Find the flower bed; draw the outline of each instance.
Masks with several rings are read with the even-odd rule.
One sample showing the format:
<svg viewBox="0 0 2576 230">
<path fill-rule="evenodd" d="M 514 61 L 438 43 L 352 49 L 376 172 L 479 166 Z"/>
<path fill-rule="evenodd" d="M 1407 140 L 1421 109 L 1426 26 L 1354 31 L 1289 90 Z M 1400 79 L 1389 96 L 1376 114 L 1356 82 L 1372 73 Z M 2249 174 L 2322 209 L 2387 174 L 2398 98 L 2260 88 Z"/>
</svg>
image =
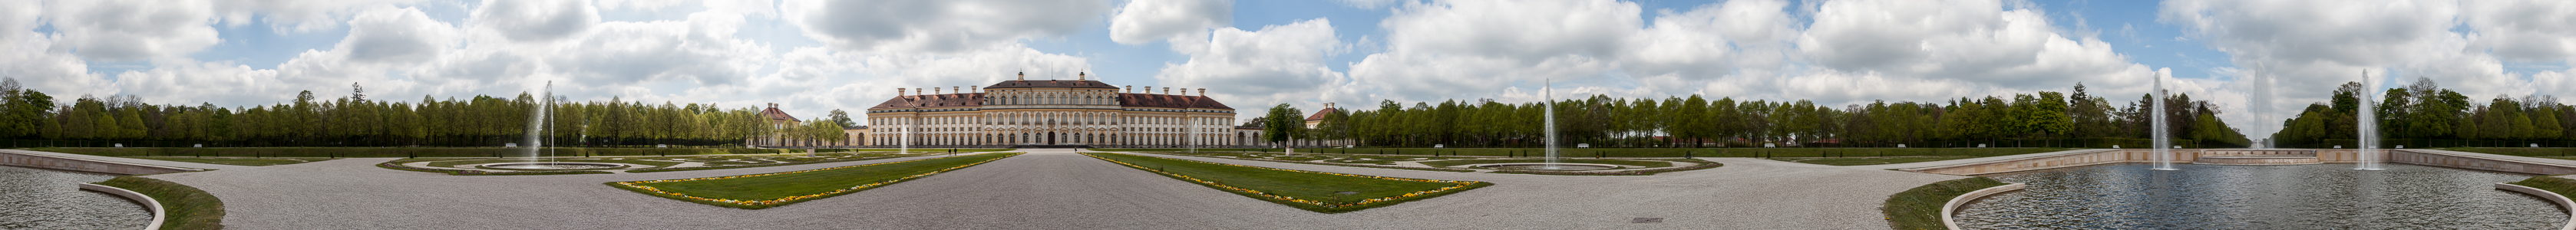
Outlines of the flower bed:
<svg viewBox="0 0 2576 230">
<path fill-rule="evenodd" d="M 890 156 L 888 157 L 873 157 L 836 160 L 810 161 L 760 164 L 730 165 L 687 167 L 663 168 L 627 170 L 628 173 L 661 172 L 678 171 L 707 170 L 720 169 L 743 168 L 777 166 L 794 165 L 824 163 L 855 161 L 895 158 Z"/>
<path fill-rule="evenodd" d="M 1456 172 L 1475 172 L 1475 170 L 1461 169 L 1433 168 L 1408 167 L 1358 164 L 1337 163 L 1323 162 L 1297 161 L 1274 160 L 1259 158 L 1232 158 L 1234 159 L 1272 162 L 1306 164 L 1351 167 L 1412 170 L 1429 171 Z M 1154 153 L 1156 154 L 1175 155 L 1170 153 Z M 1187 154 L 1178 154 L 1181 155 L 1189 155 Z"/>
<path fill-rule="evenodd" d="M 1491 173 L 1527 174 L 1550 175 L 1588 175 L 1611 176 L 1624 176 L 1651 175 L 1666 172 L 1684 171 L 1714 168 L 1722 166 L 1724 164 L 1695 159 L 1680 159 L 1674 161 L 1680 161 L 1696 163 L 1699 164 L 1692 166 L 1620 171 L 1546 171 L 1524 170 L 1505 170 L 1495 171 Z"/>
<path fill-rule="evenodd" d="M 402 164 L 412 162 L 419 162 L 418 161 L 390 161 L 378 164 L 378 167 L 390 169 L 410 171 L 440 173 L 465 176 L 476 175 L 551 175 L 574 174 L 609 174 L 612 172 L 600 171 L 577 170 L 573 171 L 489 171 L 454 169 L 442 169 L 413 167 Z"/>
<path fill-rule="evenodd" d="M 660 180 L 613 182 L 604 183 L 613 187 L 655 196 L 703 204 L 746 209 L 762 209 L 797 203 L 813 199 L 826 198 L 861 191 L 982 164 L 1020 154 L 1016 153 L 995 153 L 870 164 L 785 172 L 715 177 Z M 918 171 L 900 170 L 906 167 L 921 166 L 914 163 L 943 163 L 947 161 L 933 162 L 940 160 L 971 160 L 975 158 L 989 158 L 939 169 L 817 193 L 792 195 L 780 194 L 774 198 L 752 199 L 719 198 L 687 194 L 692 192 L 681 189 L 667 189 L 650 185 L 660 183 L 705 182 L 734 179 L 741 180 L 721 182 L 732 186 L 713 186 L 733 188 L 764 187 L 779 187 L 776 185 L 805 185 L 819 183 L 854 181 L 854 179 L 842 177 L 796 178 L 768 182 L 764 177 L 841 170 L 870 170 L 872 166 L 901 166 L 885 172 L 900 175 Z M 888 176 L 883 174 L 868 174 L 876 171 L 841 171 L 835 173 L 849 173 L 853 177 Z M 856 181 L 869 181 L 866 179 L 856 179 Z"/>
<path fill-rule="evenodd" d="M 1492 183 L 1476 181 L 1457 181 L 1388 177 L 1295 170 L 1228 164 L 1180 159 L 1126 154 L 1087 152 L 1084 155 L 1173 178 L 1257 199 L 1321 213 L 1341 213 L 1397 204 L 1405 202 L 1436 197 L 1491 185 Z M 1272 193 L 1263 190 L 1308 189 L 1330 186 L 1349 186 L 1365 180 L 1379 180 L 1394 181 L 1404 184 L 1435 184 L 1447 186 L 1424 190 L 1404 191 L 1352 191 L 1341 194 L 1353 194 L 1399 192 L 1404 193 L 1372 198 L 1365 196 L 1353 201 L 1341 201 L 1337 198 L 1332 201 L 1322 201 L 1320 197 L 1299 197 Z M 1212 174 L 1192 176 L 1164 170 L 1171 166 L 1189 168 L 1204 166 L 1219 170 L 1257 169 L 1237 174 L 1216 174 L 1224 171 L 1192 171 Z M 1116 160 L 1104 155 L 1113 155 L 1173 161 L 1185 164 L 1206 164 L 1202 165 L 1182 165 L 1157 162 L 1158 167 L 1148 167 L 1125 161 Z M 1271 187 L 1257 188 L 1240 187 L 1218 182 L 1230 179 L 1239 181 L 1246 180 L 1270 180 L 1248 184 L 1266 184 Z M 1306 175 L 1302 176 L 1284 176 L 1277 174 L 1253 175 L 1262 172 L 1287 172 Z"/>
</svg>

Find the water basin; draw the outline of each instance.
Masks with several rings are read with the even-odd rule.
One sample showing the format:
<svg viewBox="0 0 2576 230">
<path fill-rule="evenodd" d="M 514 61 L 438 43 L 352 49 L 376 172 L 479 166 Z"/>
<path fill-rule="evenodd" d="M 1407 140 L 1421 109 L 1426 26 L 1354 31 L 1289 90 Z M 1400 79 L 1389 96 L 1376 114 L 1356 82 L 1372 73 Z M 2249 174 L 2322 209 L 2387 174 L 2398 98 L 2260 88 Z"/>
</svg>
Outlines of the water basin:
<svg viewBox="0 0 2576 230">
<path fill-rule="evenodd" d="M 1971 229 L 2557 229 L 2569 216 L 2548 202 L 2525 194 L 2495 189 L 2492 183 L 2520 181 L 2533 175 L 2526 175 L 2388 163 L 2383 171 L 2352 170 L 2352 164 L 2325 164 L 2250 166 L 2178 164 L 2180 171 L 2149 171 L 2150 164 L 2116 164 L 2108 165 L 1985 175 L 1996 180 L 2029 184 L 2025 190 L 1992 195 L 1963 207 L 1957 216 L 1961 227 Z"/>
</svg>

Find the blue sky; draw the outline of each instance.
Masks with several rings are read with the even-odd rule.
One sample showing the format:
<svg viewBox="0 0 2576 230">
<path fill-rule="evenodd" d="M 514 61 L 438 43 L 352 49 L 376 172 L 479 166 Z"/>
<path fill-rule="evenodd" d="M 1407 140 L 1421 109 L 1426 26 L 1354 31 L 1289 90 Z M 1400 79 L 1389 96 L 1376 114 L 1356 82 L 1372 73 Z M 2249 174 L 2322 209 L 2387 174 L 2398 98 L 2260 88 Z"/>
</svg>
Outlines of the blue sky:
<svg viewBox="0 0 2576 230">
<path fill-rule="evenodd" d="M 2373 1 L 2258 0 L 2250 1 L 1757 0 L 1711 1 L 1515 0 L 1467 1 L 1367 0 L 1267 1 L 1122 0 L 780 1 L 610 0 L 481 1 L 463 0 L 217 1 L 102 0 L 98 1 L 13 1 L 0 15 L 0 73 L 64 98 L 132 94 L 151 102 L 239 106 L 278 103 L 305 89 L 326 97 L 346 96 L 349 83 L 365 84 L 375 99 L 518 94 L 554 81 L 556 93 L 578 100 L 623 100 L 751 106 L 772 103 L 801 116 L 869 107 L 905 89 L 981 86 L 1027 71 L 1032 79 L 1069 79 L 1082 70 L 1113 85 L 1200 89 L 1246 112 L 1281 103 L 1311 108 L 1328 104 L 1494 99 L 1516 103 L 1537 100 L 1541 81 L 1553 81 L 1560 98 L 1599 94 L 1626 97 L 1706 96 L 1844 104 L 1873 101 L 1935 101 L 2066 89 L 2079 81 L 2120 104 L 2146 92 L 2151 75 L 2170 74 L 2170 89 L 2219 103 L 2227 119 L 2258 135 L 2277 128 L 2254 120 L 2277 120 L 2367 69 L 2387 88 L 2422 77 L 2477 97 L 2576 94 L 2568 62 L 2576 53 L 2576 4 L 2565 1 Z"/>
</svg>

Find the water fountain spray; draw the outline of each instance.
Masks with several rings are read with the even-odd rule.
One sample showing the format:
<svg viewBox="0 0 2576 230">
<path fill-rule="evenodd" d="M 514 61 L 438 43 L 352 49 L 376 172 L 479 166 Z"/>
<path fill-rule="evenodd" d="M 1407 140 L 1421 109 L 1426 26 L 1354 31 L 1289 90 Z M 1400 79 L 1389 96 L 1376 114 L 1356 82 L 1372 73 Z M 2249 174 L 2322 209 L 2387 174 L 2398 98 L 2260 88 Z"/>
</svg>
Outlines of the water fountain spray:
<svg viewBox="0 0 2576 230">
<path fill-rule="evenodd" d="M 2258 125 L 2257 129 L 2270 128 L 2277 133 L 2282 128 L 2278 127 L 2278 121 L 2273 120 L 2271 112 L 2273 106 L 2271 89 L 2274 83 L 2271 76 L 2266 75 L 2267 65 L 2257 64 L 2255 72 L 2251 76 L 2250 82 L 2249 110 L 2256 119 L 2254 124 Z M 2254 144 L 2254 149 L 2270 149 L 2274 147 L 2273 139 L 2269 138 L 2263 138 Z"/>
<path fill-rule="evenodd" d="M 529 118 L 529 127 L 526 131 L 525 138 L 526 146 L 525 155 L 530 163 L 540 159 L 540 153 L 543 139 L 543 135 L 548 127 L 546 127 L 552 96 L 550 90 L 552 81 L 548 81 L 544 88 L 539 89 L 540 98 L 536 101 Z"/>
<path fill-rule="evenodd" d="M 2179 170 L 2172 165 L 2172 158 L 2171 143 L 2167 119 L 2166 102 L 2167 95 L 2162 83 L 2163 76 L 2161 72 L 2157 72 L 2153 78 L 2152 98 L 2151 125 L 2153 151 L 2151 155 L 2155 165 L 2152 170 Z"/>
<path fill-rule="evenodd" d="M 2356 141 L 2359 146 L 2357 154 L 2357 170 L 2383 170 L 2374 153 L 2378 148 L 2378 137 L 2376 113 L 2374 100 L 2378 98 L 2373 91 L 2379 91 L 2375 82 L 2370 80 L 2366 69 L 2362 71 L 2361 82 L 2365 87 L 2355 96 L 2359 98 L 2356 124 L 2358 133 Z"/>
<path fill-rule="evenodd" d="M 1557 142 L 1554 111 L 1553 106 L 1556 102 L 1552 98 L 1552 79 L 1543 79 L 1543 84 L 1542 88 L 1543 100 L 1542 102 L 1544 114 L 1545 139 L 1546 169 L 1560 169 L 1558 162 L 1559 152 L 1557 146 Z"/>
</svg>

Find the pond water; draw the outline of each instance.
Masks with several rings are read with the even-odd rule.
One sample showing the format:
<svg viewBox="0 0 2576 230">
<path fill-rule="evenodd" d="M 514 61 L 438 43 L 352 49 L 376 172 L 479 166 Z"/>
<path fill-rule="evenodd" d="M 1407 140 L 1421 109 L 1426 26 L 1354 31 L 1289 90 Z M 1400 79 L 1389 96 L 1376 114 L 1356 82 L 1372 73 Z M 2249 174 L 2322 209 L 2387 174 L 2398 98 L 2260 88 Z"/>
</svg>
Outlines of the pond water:
<svg viewBox="0 0 2576 230">
<path fill-rule="evenodd" d="M 105 193 L 78 189 L 78 184 L 100 182 L 116 177 L 116 175 L 28 168 L 9 166 L 0 166 L 0 229 L 137 229 L 149 222 L 150 215 L 144 207 L 120 197 Z"/>
<path fill-rule="evenodd" d="M 2029 184 L 2025 190 L 1993 195 L 1964 207 L 1957 216 L 1962 227 L 1973 229 L 2556 229 L 2569 217 L 2551 203 L 2533 196 L 2493 188 L 2493 183 L 2518 181 L 2533 176 L 2389 163 L 2384 171 L 2355 171 L 2352 164 L 2237 166 L 2182 164 L 2179 171 L 2154 171 L 2146 164 L 2118 164 L 1990 175 L 1986 176 L 2002 181 Z"/>
</svg>

